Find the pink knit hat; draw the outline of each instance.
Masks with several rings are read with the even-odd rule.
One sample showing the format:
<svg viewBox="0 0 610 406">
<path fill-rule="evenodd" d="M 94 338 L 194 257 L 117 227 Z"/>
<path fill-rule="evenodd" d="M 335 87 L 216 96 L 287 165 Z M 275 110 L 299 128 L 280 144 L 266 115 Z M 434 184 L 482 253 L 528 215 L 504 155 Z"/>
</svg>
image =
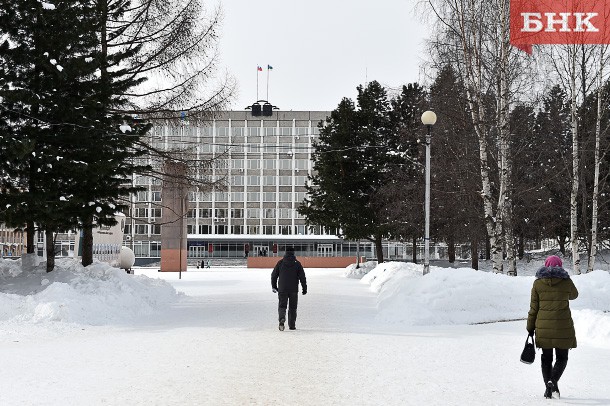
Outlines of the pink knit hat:
<svg viewBox="0 0 610 406">
<path fill-rule="evenodd" d="M 547 257 L 545 261 L 545 267 L 562 267 L 562 260 L 558 256 L 554 255 Z"/>
</svg>

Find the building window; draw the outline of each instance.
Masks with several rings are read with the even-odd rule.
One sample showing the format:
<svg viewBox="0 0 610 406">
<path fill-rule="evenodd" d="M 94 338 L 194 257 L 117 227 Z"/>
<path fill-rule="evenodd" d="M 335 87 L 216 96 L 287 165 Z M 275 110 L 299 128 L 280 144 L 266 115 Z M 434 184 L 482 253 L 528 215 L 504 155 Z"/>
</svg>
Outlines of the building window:
<svg viewBox="0 0 610 406">
<path fill-rule="evenodd" d="M 280 176 L 279 179 L 279 185 L 282 186 L 291 186 L 292 184 L 292 177 L 290 176 Z"/>
<path fill-rule="evenodd" d="M 242 159 L 236 159 L 231 161 L 231 165 L 232 169 L 243 169 L 244 167 L 244 160 Z"/>
<path fill-rule="evenodd" d="M 280 208 L 279 210 L 279 214 L 280 214 L 279 218 L 284 219 L 288 219 L 292 218 L 292 209 L 288 208 Z"/>
<path fill-rule="evenodd" d="M 241 225 L 234 225 L 232 226 L 231 227 L 231 233 L 234 234 L 243 234 L 243 226 Z"/>
<path fill-rule="evenodd" d="M 218 218 L 226 218 L 227 216 L 227 209 L 216 209 L 215 212 L 215 217 Z"/>
<path fill-rule="evenodd" d="M 162 209 L 160 208 L 155 208 L 151 209 L 151 217 L 156 218 L 161 218 L 162 216 Z"/>
<path fill-rule="evenodd" d="M 276 127 L 267 127 L 265 128 L 264 129 L 264 135 L 267 136 L 275 136 L 277 131 Z"/>
<path fill-rule="evenodd" d="M 222 137 L 227 137 L 229 134 L 229 128 L 227 127 L 218 127 L 216 128 L 217 136 Z"/>
<path fill-rule="evenodd" d="M 264 192 L 263 195 L 263 201 L 266 202 L 275 202 L 276 200 L 276 193 L 274 192 Z"/>
<path fill-rule="evenodd" d="M 307 170 L 308 168 L 308 163 L 310 163 L 306 160 L 298 159 L 296 160 L 295 161 L 295 168 L 299 170 Z"/>
<path fill-rule="evenodd" d="M 289 170 L 292 169 L 292 160 L 290 159 L 280 159 L 279 162 L 279 169 L 285 170 Z"/>
<path fill-rule="evenodd" d="M 295 201 L 301 203 L 299 202 L 303 202 L 305 200 L 307 193 L 305 192 L 296 192 L 296 196 Z"/>
<path fill-rule="evenodd" d="M 150 253 L 151 257 L 160 257 L 161 255 L 161 244 L 158 242 L 151 242 L 150 245 Z"/>
<path fill-rule="evenodd" d="M 260 136 L 261 127 L 248 127 L 248 135 L 251 136 Z"/>
<path fill-rule="evenodd" d="M 251 186 L 260 186 L 260 177 L 258 176 L 248 176 L 248 185 Z"/>
<path fill-rule="evenodd" d="M 273 159 L 267 159 L 265 160 L 264 161 L 264 169 L 271 170 L 275 170 L 277 166 L 276 163 L 277 161 Z"/>
<path fill-rule="evenodd" d="M 199 233 L 197 234 L 210 234 L 211 225 L 199 225 Z"/>
<path fill-rule="evenodd" d="M 191 224 L 188 224 L 187 227 L 187 234 L 196 234 L 196 226 Z"/>
<path fill-rule="evenodd" d="M 190 218 L 196 218 L 197 216 L 197 209 L 188 209 L 187 213 L 187 217 Z"/>
<path fill-rule="evenodd" d="M 257 170 L 261 168 L 261 161 L 257 159 L 248 159 L 248 169 L 253 170 Z"/>
<path fill-rule="evenodd" d="M 267 235 L 270 235 L 275 234 L 275 226 L 271 225 L 265 225 L 267 226 L 263 226 L 263 233 Z"/>
<path fill-rule="evenodd" d="M 161 202 L 162 200 L 161 195 L 161 191 L 152 191 L 152 201 L 155 202 Z"/>
<path fill-rule="evenodd" d="M 273 208 L 265 208 L 267 209 L 263 209 L 263 217 L 267 219 L 272 219 L 276 217 L 276 210 Z"/>
<path fill-rule="evenodd" d="M 144 202 L 148 201 L 148 192 L 146 191 L 138 191 L 136 201 L 140 202 Z"/>
<path fill-rule="evenodd" d="M 238 209 L 232 208 L 231 211 L 231 217 L 234 218 L 243 218 L 243 209 Z"/>
<path fill-rule="evenodd" d="M 224 225 L 216 225 L 215 228 L 215 234 L 227 234 L 228 228 L 227 226 L 223 224 Z"/>
<path fill-rule="evenodd" d="M 306 229 L 305 225 L 297 225 L 296 228 L 296 234 L 299 235 L 305 235 L 306 231 Z"/>
<path fill-rule="evenodd" d="M 309 128 L 307 127 L 297 127 L 296 130 L 296 135 L 298 136 L 309 135 Z"/>
<path fill-rule="evenodd" d="M 244 184 L 244 176 L 238 175 L 233 177 L 233 186 L 243 186 Z"/>
<path fill-rule="evenodd" d="M 232 127 L 231 130 L 233 136 L 244 136 L 244 127 Z"/>
<path fill-rule="evenodd" d="M 140 235 L 148 235 L 148 225 L 146 224 L 138 224 L 136 225 L 135 226 L 135 234 Z"/>
<path fill-rule="evenodd" d="M 255 225 L 252 225 L 247 227 L 248 234 L 256 235 L 259 234 L 259 226 Z"/>
<path fill-rule="evenodd" d="M 290 192 L 280 192 L 279 195 L 279 201 L 282 202 L 291 202 L 292 200 L 292 193 Z"/>
<path fill-rule="evenodd" d="M 260 202 L 260 193 L 258 192 L 248 192 L 247 195 L 248 201 L 251 202 Z"/>
<path fill-rule="evenodd" d="M 208 218 L 212 217 L 212 209 L 210 208 L 201 208 L 199 214 L 201 218 Z"/>
<path fill-rule="evenodd" d="M 262 150 L 266 153 L 276 153 L 276 145 L 274 144 L 264 144 L 264 149 Z M 267 168 L 265 169 L 270 169 L 268 168 Z"/>
<path fill-rule="evenodd" d="M 264 179 L 264 186 L 275 186 L 276 184 L 276 176 L 265 176 Z"/>
<path fill-rule="evenodd" d="M 280 232 L 280 234 L 285 235 L 290 235 L 292 230 L 290 229 L 293 227 L 286 225 L 284 226 L 279 226 Z"/>
<path fill-rule="evenodd" d="M 228 200 L 228 193 L 226 192 L 216 192 L 216 201 L 227 202 Z"/>
<path fill-rule="evenodd" d="M 231 193 L 232 197 L 232 202 L 243 202 L 244 198 L 244 193 L 242 192 L 233 192 Z"/>
<path fill-rule="evenodd" d="M 260 209 L 256 208 L 249 208 L 248 210 L 247 208 L 246 214 L 248 219 L 254 218 L 256 219 L 260 218 Z"/>
<path fill-rule="evenodd" d="M 148 209 L 146 208 L 136 208 L 135 211 L 135 216 L 133 217 L 140 218 L 148 218 Z"/>
<path fill-rule="evenodd" d="M 247 147 L 247 152 L 254 153 L 260 153 L 261 151 L 261 146 L 258 144 L 249 144 Z"/>
<path fill-rule="evenodd" d="M 280 127 L 279 132 L 281 136 L 291 136 L 292 134 L 292 127 Z"/>
<path fill-rule="evenodd" d="M 151 234 L 154 235 L 160 235 L 161 233 L 161 225 L 157 224 L 152 224 L 151 227 Z"/>
</svg>

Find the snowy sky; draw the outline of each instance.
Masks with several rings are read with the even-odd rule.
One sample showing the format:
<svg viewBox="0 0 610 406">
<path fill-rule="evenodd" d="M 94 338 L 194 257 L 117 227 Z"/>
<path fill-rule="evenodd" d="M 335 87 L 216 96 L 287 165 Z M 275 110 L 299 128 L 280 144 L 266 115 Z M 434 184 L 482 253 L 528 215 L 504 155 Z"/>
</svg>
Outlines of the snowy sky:
<svg viewBox="0 0 610 406">
<path fill-rule="evenodd" d="M 257 95 L 257 64 L 265 69 L 259 73 L 258 99 L 267 99 L 267 65 L 272 65 L 269 82 L 269 101 L 283 110 L 330 110 L 335 108 L 343 97 L 355 98 L 356 86 L 369 80 L 376 80 L 389 87 L 397 87 L 403 84 L 420 80 L 420 65 L 424 56 L 424 38 L 428 28 L 414 12 L 415 0 L 385 0 L 378 2 L 355 0 L 347 2 L 317 0 L 297 1 L 267 0 L 263 1 L 241 0 L 219 0 L 224 11 L 224 21 L 220 43 L 221 65 L 238 80 L 239 93 L 232 104 L 233 109 L 240 110 L 253 103 Z"/>
</svg>

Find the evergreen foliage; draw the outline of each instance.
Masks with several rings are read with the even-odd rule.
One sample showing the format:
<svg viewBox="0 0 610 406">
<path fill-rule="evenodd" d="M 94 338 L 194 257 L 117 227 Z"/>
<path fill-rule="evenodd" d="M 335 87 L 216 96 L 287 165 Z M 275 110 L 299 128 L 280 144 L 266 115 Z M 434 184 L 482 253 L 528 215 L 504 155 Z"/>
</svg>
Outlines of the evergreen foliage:
<svg viewBox="0 0 610 406">
<path fill-rule="evenodd" d="M 403 124 L 398 118 L 398 112 L 392 113 L 392 104 L 387 95 L 386 89 L 374 80 L 365 87 L 358 86 L 357 108 L 350 99 L 344 98 L 326 121 L 320 124 L 320 137 L 314 144 L 313 160 L 315 174 L 310 177 L 310 183 L 307 188 L 309 196 L 298 211 L 306 217 L 309 224 L 322 225 L 349 239 L 369 239 L 375 243 L 378 261 L 383 263 L 382 239 L 391 237 L 394 227 L 389 217 L 387 206 L 382 204 L 384 187 L 392 181 L 396 169 L 413 166 L 410 146 L 403 144 L 396 127 Z"/>
</svg>

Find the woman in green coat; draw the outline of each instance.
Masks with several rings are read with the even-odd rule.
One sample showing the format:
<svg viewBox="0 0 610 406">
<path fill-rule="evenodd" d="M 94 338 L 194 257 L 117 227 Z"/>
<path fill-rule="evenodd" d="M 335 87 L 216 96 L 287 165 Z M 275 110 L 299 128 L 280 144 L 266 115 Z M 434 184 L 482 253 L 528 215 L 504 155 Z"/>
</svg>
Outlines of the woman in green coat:
<svg viewBox="0 0 610 406">
<path fill-rule="evenodd" d="M 577 347 L 574 326 L 569 305 L 569 301 L 577 298 L 578 292 L 568 273 L 562 267 L 562 260 L 556 256 L 550 256 L 545 260 L 545 265 L 536 272 L 536 279 L 532 287 L 530 309 L 528 314 L 527 329 L 530 336 L 536 335 L 535 340 L 537 348 L 542 348 L 541 362 L 542 366 L 542 373 L 546 388 L 544 394 L 545 398 L 552 398 L 552 393 L 556 392 L 559 397 L 558 382 L 567 365 L 569 349 Z M 553 349 L 555 350 L 556 361 L 553 367 Z"/>
</svg>

